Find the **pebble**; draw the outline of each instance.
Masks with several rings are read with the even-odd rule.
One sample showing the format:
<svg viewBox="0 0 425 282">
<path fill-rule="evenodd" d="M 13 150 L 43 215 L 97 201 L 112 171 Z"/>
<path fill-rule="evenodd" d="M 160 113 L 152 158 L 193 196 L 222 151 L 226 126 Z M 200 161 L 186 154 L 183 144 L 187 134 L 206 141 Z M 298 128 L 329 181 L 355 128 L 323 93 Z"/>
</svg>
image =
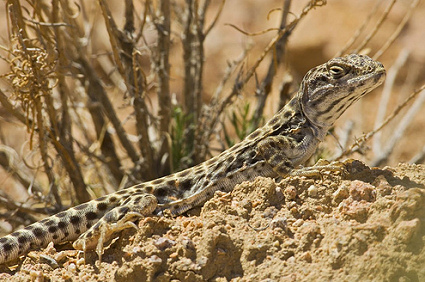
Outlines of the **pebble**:
<svg viewBox="0 0 425 282">
<path fill-rule="evenodd" d="M 287 229 L 288 224 L 287 219 L 286 217 L 277 217 L 271 221 L 271 228 L 273 229 L 277 228 L 281 228 L 281 229 L 286 231 Z"/>
<path fill-rule="evenodd" d="M 177 243 L 176 242 L 167 238 L 161 237 L 160 238 L 154 241 L 153 243 L 158 249 L 163 250 L 164 250 L 173 246 Z"/>
<path fill-rule="evenodd" d="M 293 186 L 289 186 L 284 189 L 284 195 L 287 201 L 290 201 L 295 199 L 297 195 L 297 191 L 295 187 Z"/>
<path fill-rule="evenodd" d="M 304 220 L 300 219 L 299 219 L 295 221 L 292 225 L 296 227 L 300 227 L 302 224 L 303 226 Z"/>
<path fill-rule="evenodd" d="M 317 197 L 318 195 L 318 190 L 316 186 L 315 185 L 311 185 L 308 189 L 308 195 L 311 197 Z"/>
</svg>

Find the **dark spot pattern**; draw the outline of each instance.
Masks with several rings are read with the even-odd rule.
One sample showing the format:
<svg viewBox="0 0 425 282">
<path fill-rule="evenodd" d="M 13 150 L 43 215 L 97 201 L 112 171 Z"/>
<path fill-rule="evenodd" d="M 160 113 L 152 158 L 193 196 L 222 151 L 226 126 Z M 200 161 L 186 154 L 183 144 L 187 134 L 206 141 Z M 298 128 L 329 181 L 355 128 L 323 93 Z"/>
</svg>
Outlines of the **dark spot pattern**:
<svg viewBox="0 0 425 282">
<path fill-rule="evenodd" d="M 330 104 L 329 105 L 325 110 L 321 111 L 317 111 L 317 115 L 321 116 L 322 115 L 333 111 L 330 111 L 337 105 L 341 103 L 346 97 L 340 97 L 340 98 L 335 100 Z M 344 103 L 341 104 L 344 105 Z"/>
<path fill-rule="evenodd" d="M 161 187 L 160 187 L 156 189 L 154 193 L 155 196 L 159 197 L 163 197 L 167 195 L 167 190 L 165 188 Z"/>
<path fill-rule="evenodd" d="M 129 203 L 131 200 L 130 196 L 129 198 L 128 196 L 121 204 L 121 205 L 125 205 Z"/>
<path fill-rule="evenodd" d="M 55 216 L 59 218 L 66 217 L 67 216 L 67 212 L 63 211 L 64 212 L 57 213 Z"/>
<path fill-rule="evenodd" d="M 252 139 L 254 139 L 259 136 L 262 132 L 258 130 L 256 131 L 255 131 L 251 134 L 250 134 L 249 138 Z"/>
<path fill-rule="evenodd" d="M 151 182 L 152 184 L 156 185 L 160 184 L 164 182 L 164 179 L 160 178 L 161 179 L 157 179 Z"/>
<path fill-rule="evenodd" d="M 132 192 L 131 197 L 128 198 L 130 198 L 134 196 L 145 194 L 145 192 L 143 191 L 137 191 L 133 193 Z"/>
<path fill-rule="evenodd" d="M 188 179 L 184 180 L 180 182 L 179 183 L 179 188 L 180 188 L 185 191 L 187 191 L 191 189 L 192 185 L 192 181 L 191 179 Z"/>
<path fill-rule="evenodd" d="M 339 112 L 343 109 L 345 108 L 345 104 L 343 104 L 338 108 L 337 112 Z"/>
<path fill-rule="evenodd" d="M 55 220 L 51 219 L 49 219 L 44 223 L 46 226 L 50 226 L 55 224 L 56 223 Z"/>
<path fill-rule="evenodd" d="M 237 162 L 233 162 L 233 163 L 227 165 L 227 166 L 224 172 L 226 173 L 224 174 L 228 174 L 233 172 L 239 168 L 240 166 L 241 165 Z"/>
<path fill-rule="evenodd" d="M 118 212 L 119 212 L 119 217 L 118 215 L 117 221 L 122 219 L 129 210 L 129 208 L 127 207 L 121 207 Z"/>
<path fill-rule="evenodd" d="M 126 190 L 121 190 L 115 193 L 119 195 L 127 194 L 129 192 Z"/>
<path fill-rule="evenodd" d="M 267 147 L 273 147 L 271 148 L 277 147 L 277 145 L 273 139 L 269 141 L 267 145 L 269 146 Z"/>
<path fill-rule="evenodd" d="M 287 119 L 292 116 L 293 113 L 290 111 L 286 111 L 283 115 L 283 117 Z"/>
<path fill-rule="evenodd" d="M 183 171 L 178 173 L 178 177 L 183 177 L 187 176 L 190 172 L 190 170 L 185 170 Z"/>
<path fill-rule="evenodd" d="M 85 216 L 87 220 L 93 220 L 97 218 L 97 214 L 94 212 L 88 212 Z"/>
<path fill-rule="evenodd" d="M 3 247 L 3 249 L 7 252 L 11 250 L 12 250 L 12 244 L 4 244 Z"/>
<path fill-rule="evenodd" d="M 97 205 L 97 209 L 101 211 L 103 211 L 107 209 L 107 204 L 103 202 L 102 203 L 98 203 Z"/>
<path fill-rule="evenodd" d="M 252 159 L 250 160 L 255 159 L 256 155 L 257 157 L 257 152 L 254 150 L 252 150 L 249 154 L 249 159 Z"/>
<path fill-rule="evenodd" d="M 111 203 L 117 201 L 117 197 L 113 196 L 112 195 L 109 199 L 109 200 Z"/>
<path fill-rule="evenodd" d="M 203 173 L 205 169 L 201 166 L 197 167 L 193 173 L 196 175 L 199 175 Z"/>
<path fill-rule="evenodd" d="M 79 205 L 73 208 L 76 210 L 82 210 L 86 209 L 89 205 L 88 203 L 84 203 L 84 204 Z"/>
<path fill-rule="evenodd" d="M 274 157 L 274 162 L 279 163 L 281 163 L 283 159 L 282 155 L 280 154 L 276 154 Z"/>
<path fill-rule="evenodd" d="M 51 219 L 48 218 L 46 218 L 40 221 L 39 222 L 39 223 L 44 224 L 45 224 Z"/>
<path fill-rule="evenodd" d="M 251 150 L 251 148 L 245 147 L 244 148 L 240 148 L 242 149 L 238 152 L 239 155 L 243 155 L 249 150 Z M 221 165 L 220 163 L 219 165 Z"/>
<path fill-rule="evenodd" d="M 70 222 L 74 225 L 78 225 L 80 223 L 81 219 L 79 216 L 73 215 L 72 217 L 71 215 Z"/>
<path fill-rule="evenodd" d="M 270 151 L 268 149 L 267 151 L 263 151 L 262 154 L 262 156 L 265 157 L 263 158 L 267 160 L 271 159 L 272 155 Z"/>
<path fill-rule="evenodd" d="M 126 214 L 129 210 L 129 208 L 127 207 L 120 207 L 118 210 L 118 212 L 122 214 Z"/>
<path fill-rule="evenodd" d="M 65 229 L 67 227 L 67 223 L 63 221 L 61 221 L 58 223 L 58 227 L 61 229 Z"/>
<path fill-rule="evenodd" d="M 102 219 L 107 222 L 113 222 L 115 219 L 114 212 L 112 211 L 107 213 L 106 213 Z M 98 225 L 97 223 L 95 226 Z"/>
<path fill-rule="evenodd" d="M 55 226 L 51 226 L 48 228 L 48 232 L 50 233 L 54 233 L 59 229 Z"/>
<path fill-rule="evenodd" d="M 224 171 L 225 174 L 228 174 L 234 172 L 240 168 L 242 164 L 239 160 L 237 160 L 228 165 Z M 255 154 L 255 153 L 253 150 L 249 155 L 245 162 L 249 162 L 248 163 L 254 158 L 251 158 L 252 152 L 254 156 Z"/>
<path fill-rule="evenodd" d="M 277 171 L 281 174 L 287 174 L 288 172 L 288 168 L 284 166 L 281 166 L 277 168 Z"/>
<path fill-rule="evenodd" d="M 17 239 L 20 244 L 24 244 L 24 243 L 28 242 L 28 240 L 29 238 L 25 236 L 19 236 Z"/>
<path fill-rule="evenodd" d="M 334 119 L 335 118 L 331 115 L 330 115 L 326 117 L 325 120 L 325 121 L 329 121 Z"/>
<path fill-rule="evenodd" d="M 39 228 L 35 228 L 33 231 L 33 233 L 36 237 L 41 238 L 45 233 L 45 231 L 43 229 Z"/>
<path fill-rule="evenodd" d="M 138 205 L 143 197 L 138 197 L 134 198 L 133 204 L 136 205 Z"/>
<path fill-rule="evenodd" d="M 279 129 L 282 125 L 280 124 L 276 124 L 274 125 L 273 126 L 273 131 L 275 131 Z"/>
<path fill-rule="evenodd" d="M 225 172 L 221 171 L 220 171 L 218 172 L 214 175 L 215 180 L 216 179 L 220 179 L 224 177 L 225 176 Z"/>
<path fill-rule="evenodd" d="M 273 125 L 279 122 L 280 120 L 281 119 L 277 116 L 273 117 L 269 122 L 270 125 Z"/>
</svg>

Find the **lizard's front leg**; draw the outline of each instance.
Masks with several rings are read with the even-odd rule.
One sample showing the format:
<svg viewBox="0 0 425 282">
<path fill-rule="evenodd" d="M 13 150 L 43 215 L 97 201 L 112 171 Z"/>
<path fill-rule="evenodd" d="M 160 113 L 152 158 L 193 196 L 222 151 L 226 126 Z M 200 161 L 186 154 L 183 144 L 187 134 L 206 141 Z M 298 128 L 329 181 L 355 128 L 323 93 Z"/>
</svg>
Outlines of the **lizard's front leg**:
<svg viewBox="0 0 425 282">
<path fill-rule="evenodd" d="M 276 173 L 281 176 L 285 176 L 289 175 L 294 168 L 294 164 L 292 160 L 291 161 L 291 156 L 294 156 L 295 151 L 290 151 L 295 149 L 295 144 L 285 136 L 270 136 L 259 142 L 256 149 L 257 153 L 263 157 L 265 161 L 269 164 Z"/>
<path fill-rule="evenodd" d="M 285 136 L 270 136 L 261 141 L 257 146 L 256 150 L 272 168 L 277 174 L 283 177 L 290 175 L 295 176 L 321 176 L 320 171 L 324 170 L 331 171 L 339 171 L 343 170 L 344 165 L 337 162 L 330 163 L 320 159 L 317 164 L 311 167 L 295 168 L 306 160 L 314 153 L 316 146 L 310 142 L 313 138 L 296 143 L 296 141 Z"/>
<path fill-rule="evenodd" d="M 88 230 L 82 234 L 80 236 L 73 244 L 74 248 L 85 252 L 96 247 L 96 253 L 98 254 L 100 262 L 102 256 L 104 243 L 109 241 L 113 235 L 115 233 L 127 228 L 137 228 L 137 226 L 132 222 L 144 216 L 151 215 L 157 206 L 157 198 L 150 194 L 145 194 L 141 195 L 139 194 L 134 196 L 130 196 L 122 203 L 108 212 L 94 225 Z"/>
</svg>

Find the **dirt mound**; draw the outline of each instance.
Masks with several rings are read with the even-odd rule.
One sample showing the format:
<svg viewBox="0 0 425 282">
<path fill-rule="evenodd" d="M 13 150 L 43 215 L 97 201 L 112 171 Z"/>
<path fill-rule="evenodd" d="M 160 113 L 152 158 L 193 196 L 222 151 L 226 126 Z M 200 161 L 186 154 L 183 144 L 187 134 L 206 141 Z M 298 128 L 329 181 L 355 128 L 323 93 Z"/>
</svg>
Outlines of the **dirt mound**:
<svg viewBox="0 0 425 282">
<path fill-rule="evenodd" d="M 425 281 L 425 223 L 425 166 L 401 164 L 395 168 L 371 169 L 358 161 L 350 161 L 345 164 L 345 172 L 325 173 L 315 178 L 297 177 L 286 178 L 280 181 L 259 177 L 254 182 L 237 185 L 232 193 L 218 193 L 199 210 L 191 211 L 189 216 L 169 217 L 148 217 L 140 222 L 138 231 L 128 230 L 106 250 L 100 264 L 95 252 L 86 253 L 86 261 L 74 250 L 56 251 L 52 246 L 41 252 L 32 252 L 16 270 L 1 269 L 0 279 L 91 281 L 97 280 L 136 281 L 230 281 L 322 281 L 326 280 L 345 281 Z"/>
</svg>

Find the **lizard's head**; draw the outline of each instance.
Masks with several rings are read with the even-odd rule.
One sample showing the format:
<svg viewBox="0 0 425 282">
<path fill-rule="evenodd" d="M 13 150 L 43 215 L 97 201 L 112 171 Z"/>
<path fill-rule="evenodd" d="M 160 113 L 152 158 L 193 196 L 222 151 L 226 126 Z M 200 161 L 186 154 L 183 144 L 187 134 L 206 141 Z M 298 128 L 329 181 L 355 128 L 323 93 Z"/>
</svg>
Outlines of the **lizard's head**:
<svg viewBox="0 0 425 282">
<path fill-rule="evenodd" d="M 351 105 L 366 94 L 381 84 L 385 78 L 385 69 L 381 63 L 373 60 L 367 56 L 354 54 L 332 59 L 324 64 L 314 68 L 307 73 L 303 80 L 298 94 L 303 112 L 308 119 L 314 124 L 321 127 L 330 127 L 341 114 Z"/>
</svg>

